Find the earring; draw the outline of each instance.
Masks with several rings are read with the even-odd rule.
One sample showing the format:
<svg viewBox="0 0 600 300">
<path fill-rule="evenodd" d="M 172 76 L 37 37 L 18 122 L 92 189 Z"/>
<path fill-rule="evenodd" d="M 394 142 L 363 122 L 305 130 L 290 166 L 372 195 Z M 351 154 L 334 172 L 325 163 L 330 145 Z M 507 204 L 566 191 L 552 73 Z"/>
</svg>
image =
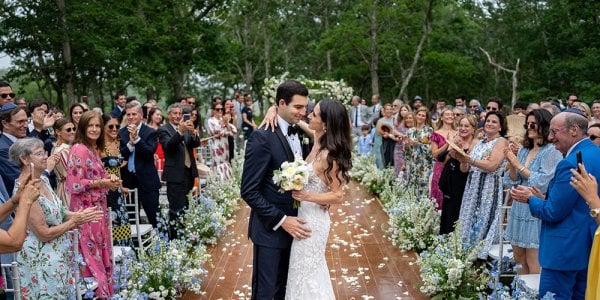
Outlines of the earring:
<svg viewBox="0 0 600 300">
<path fill-rule="evenodd" d="M 327 132 L 327 129 L 325 127 L 323 131 L 326 132 Z"/>
</svg>

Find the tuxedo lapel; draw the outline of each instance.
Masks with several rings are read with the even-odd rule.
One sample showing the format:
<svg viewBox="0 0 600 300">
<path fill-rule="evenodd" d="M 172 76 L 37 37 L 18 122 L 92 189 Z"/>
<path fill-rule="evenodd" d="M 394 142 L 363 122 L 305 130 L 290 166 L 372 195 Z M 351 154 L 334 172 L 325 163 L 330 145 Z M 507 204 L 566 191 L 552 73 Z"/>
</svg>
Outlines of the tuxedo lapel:
<svg viewBox="0 0 600 300">
<path fill-rule="evenodd" d="M 276 127 L 276 128 L 275 132 L 283 146 L 285 153 L 288 159 L 288 161 L 293 161 L 294 159 L 294 155 L 290 145 L 287 139 L 284 135 L 279 127 Z"/>
</svg>

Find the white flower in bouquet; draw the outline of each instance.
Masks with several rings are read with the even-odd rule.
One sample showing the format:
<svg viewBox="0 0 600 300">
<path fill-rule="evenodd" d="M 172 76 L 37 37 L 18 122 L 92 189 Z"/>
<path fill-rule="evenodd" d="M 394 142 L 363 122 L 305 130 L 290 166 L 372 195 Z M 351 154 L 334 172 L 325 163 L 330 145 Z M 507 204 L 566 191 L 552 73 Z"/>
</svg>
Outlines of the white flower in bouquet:
<svg viewBox="0 0 600 300">
<path fill-rule="evenodd" d="M 286 191 L 299 190 L 303 189 L 304 185 L 308 182 L 309 177 L 309 173 L 308 164 L 300 156 L 296 156 L 293 162 L 286 161 L 282 163 L 280 170 L 274 171 L 273 180 L 274 183 L 280 186 L 280 192 L 282 193 Z M 294 208 L 298 208 L 300 205 L 299 201 L 294 200 Z"/>
</svg>

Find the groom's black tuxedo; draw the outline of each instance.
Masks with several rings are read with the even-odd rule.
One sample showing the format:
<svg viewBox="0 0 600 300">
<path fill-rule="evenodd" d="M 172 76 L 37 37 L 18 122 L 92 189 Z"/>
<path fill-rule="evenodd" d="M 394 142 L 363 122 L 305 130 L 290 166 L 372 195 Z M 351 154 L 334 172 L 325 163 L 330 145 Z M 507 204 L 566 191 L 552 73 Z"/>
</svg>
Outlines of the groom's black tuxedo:
<svg viewBox="0 0 600 300">
<path fill-rule="evenodd" d="M 277 230 L 273 230 L 285 216 L 297 216 L 297 209 L 293 209 L 293 200 L 290 192 L 280 193 L 278 185 L 274 184 L 272 179 L 274 171 L 280 169 L 282 162 L 294 160 L 293 151 L 280 127 L 276 127 L 275 131 L 261 129 L 255 130 L 247 141 L 241 187 L 241 195 L 251 208 L 248 234 L 254 245 L 253 288 L 252 299 L 282 299 L 285 294 L 285 288 L 290 250 L 293 238 L 280 226 Z M 303 157 L 307 154 L 303 146 Z M 300 142 L 302 142 L 302 137 L 299 133 Z M 264 260 L 259 257 L 271 258 Z"/>
</svg>

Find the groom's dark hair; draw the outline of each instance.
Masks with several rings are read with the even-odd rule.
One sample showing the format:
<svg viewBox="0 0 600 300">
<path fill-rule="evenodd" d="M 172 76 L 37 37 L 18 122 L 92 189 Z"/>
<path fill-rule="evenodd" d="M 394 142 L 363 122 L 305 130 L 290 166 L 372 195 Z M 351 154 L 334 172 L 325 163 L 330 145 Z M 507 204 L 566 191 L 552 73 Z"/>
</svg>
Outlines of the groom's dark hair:
<svg viewBox="0 0 600 300">
<path fill-rule="evenodd" d="M 308 96 L 309 92 L 306 86 L 300 82 L 296 80 L 287 80 L 279 85 L 276 92 L 276 103 L 279 103 L 279 100 L 282 99 L 285 101 L 286 105 L 290 103 L 294 95 Z"/>
</svg>

